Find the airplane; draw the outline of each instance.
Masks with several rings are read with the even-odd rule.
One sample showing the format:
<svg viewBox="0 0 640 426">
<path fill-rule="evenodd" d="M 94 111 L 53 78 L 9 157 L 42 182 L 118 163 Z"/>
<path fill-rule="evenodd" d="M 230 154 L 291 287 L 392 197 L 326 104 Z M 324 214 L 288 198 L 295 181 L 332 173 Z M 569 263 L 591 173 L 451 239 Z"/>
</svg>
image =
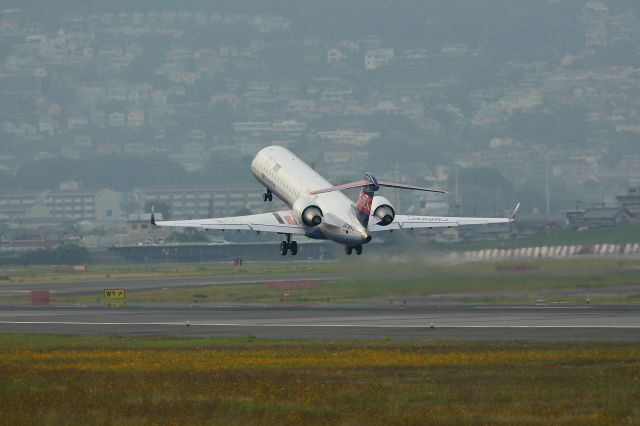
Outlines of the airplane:
<svg viewBox="0 0 640 426">
<path fill-rule="evenodd" d="M 194 220 L 156 221 L 152 208 L 151 225 L 162 227 L 189 227 L 207 230 L 243 230 L 281 234 L 287 238 L 280 243 L 280 252 L 284 257 L 288 253 L 294 256 L 298 253 L 298 244 L 291 236 L 304 236 L 311 239 L 330 240 L 345 246 L 346 255 L 351 255 L 354 250 L 358 256 L 362 254 L 363 246 L 372 240 L 372 234 L 387 231 L 424 228 L 436 228 L 514 222 L 520 203 L 507 218 L 421 216 L 397 214 L 391 202 L 385 197 L 374 195 L 380 188 L 385 187 L 446 194 L 446 191 L 377 180 L 371 173 L 366 173 L 364 179 L 349 183 L 333 186 L 313 169 L 286 148 L 279 146 L 269 146 L 259 151 L 251 163 L 251 173 L 266 189 L 262 201 L 271 202 L 274 194 L 288 206 L 289 210 L 243 216 Z M 356 204 L 340 191 L 361 188 Z"/>
</svg>

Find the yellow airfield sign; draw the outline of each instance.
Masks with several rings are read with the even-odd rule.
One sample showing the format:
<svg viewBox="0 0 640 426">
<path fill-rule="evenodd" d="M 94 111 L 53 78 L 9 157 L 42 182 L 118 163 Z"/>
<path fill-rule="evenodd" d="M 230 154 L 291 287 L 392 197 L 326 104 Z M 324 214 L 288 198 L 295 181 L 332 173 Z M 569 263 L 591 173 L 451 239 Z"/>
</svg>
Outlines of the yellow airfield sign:
<svg viewBox="0 0 640 426">
<path fill-rule="evenodd" d="M 104 305 L 112 307 L 121 307 L 126 305 L 126 293 L 125 289 L 104 289 Z"/>
</svg>

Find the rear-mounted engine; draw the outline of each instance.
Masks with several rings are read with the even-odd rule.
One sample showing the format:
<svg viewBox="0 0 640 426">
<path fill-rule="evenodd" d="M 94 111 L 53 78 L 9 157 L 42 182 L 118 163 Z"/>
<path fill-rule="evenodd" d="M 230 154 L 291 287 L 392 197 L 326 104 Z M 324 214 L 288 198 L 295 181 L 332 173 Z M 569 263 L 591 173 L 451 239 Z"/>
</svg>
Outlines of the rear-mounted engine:
<svg viewBox="0 0 640 426">
<path fill-rule="evenodd" d="M 315 204 L 314 200 L 309 198 L 304 197 L 297 199 L 293 206 L 293 211 L 295 216 L 298 217 L 305 226 L 312 227 L 320 225 L 322 222 L 323 213 L 321 209 Z"/>
</svg>

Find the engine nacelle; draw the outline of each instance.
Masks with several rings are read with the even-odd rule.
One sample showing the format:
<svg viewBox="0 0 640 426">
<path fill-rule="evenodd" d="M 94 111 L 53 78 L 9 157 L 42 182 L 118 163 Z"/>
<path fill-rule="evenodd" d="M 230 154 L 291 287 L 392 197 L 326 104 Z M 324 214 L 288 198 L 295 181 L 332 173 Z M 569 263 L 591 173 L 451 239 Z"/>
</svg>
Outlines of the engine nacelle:
<svg viewBox="0 0 640 426">
<path fill-rule="evenodd" d="M 390 202 L 385 197 L 379 196 L 374 196 L 371 209 L 373 217 L 378 220 L 377 224 L 381 226 L 386 226 L 392 223 L 395 217 L 395 211 Z"/>
<path fill-rule="evenodd" d="M 305 226 L 312 227 L 320 225 L 322 222 L 323 212 L 313 199 L 306 197 L 300 197 L 293 205 L 292 210 L 294 214 Z"/>
</svg>

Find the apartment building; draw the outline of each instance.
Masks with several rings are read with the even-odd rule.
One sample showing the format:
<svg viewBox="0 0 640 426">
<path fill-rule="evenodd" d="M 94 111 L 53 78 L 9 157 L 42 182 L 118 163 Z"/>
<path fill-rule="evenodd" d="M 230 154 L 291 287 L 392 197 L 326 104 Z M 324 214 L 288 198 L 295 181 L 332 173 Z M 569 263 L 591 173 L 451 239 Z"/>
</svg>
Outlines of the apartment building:
<svg viewBox="0 0 640 426">
<path fill-rule="evenodd" d="M 0 192 L 0 220 L 8 222 L 39 218 L 48 218 L 62 220 L 86 220 L 90 221 L 111 220 L 119 220 L 121 216 L 120 202 L 121 194 L 109 189 L 96 190 L 82 189 L 75 190 Z"/>
<path fill-rule="evenodd" d="M 265 211 L 267 207 L 271 209 L 275 205 L 264 203 L 262 195 L 264 191 L 258 184 L 254 186 L 243 187 L 187 186 L 157 187 L 141 188 L 134 191 L 142 205 L 149 203 L 164 204 L 169 205 L 170 219 L 181 219 L 231 216 L 244 213 Z"/>
</svg>

